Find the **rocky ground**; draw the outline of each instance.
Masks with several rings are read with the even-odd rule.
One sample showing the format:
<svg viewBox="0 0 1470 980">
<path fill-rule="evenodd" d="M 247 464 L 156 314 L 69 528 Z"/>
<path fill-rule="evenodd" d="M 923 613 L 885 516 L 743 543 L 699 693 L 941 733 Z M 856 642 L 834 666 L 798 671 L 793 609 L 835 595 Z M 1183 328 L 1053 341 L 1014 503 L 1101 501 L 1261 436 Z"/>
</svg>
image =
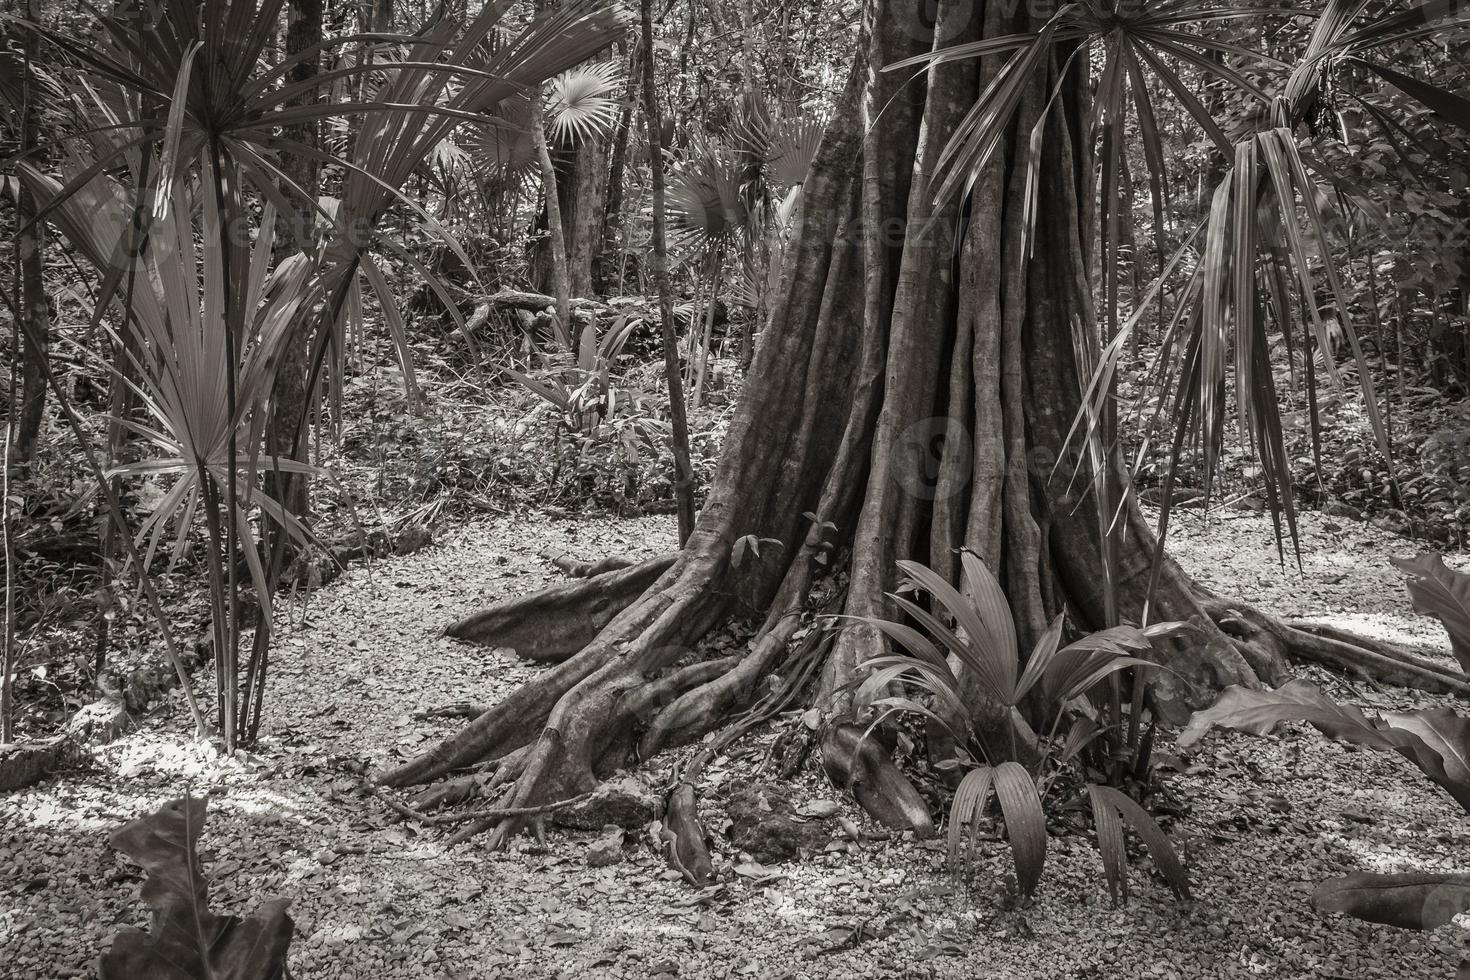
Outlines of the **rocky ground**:
<svg viewBox="0 0 1470 980">
<path fill-rule="evenodd" d="M 1262 739 L 1216 732 L 1188 757 L 1160 750 L 1177 816 L 1169 827 L 1194 877 L 1194 903 L 1181 906 L 1137 858 L 1131 905 L 1111 908 L 1091 841 L 1076 833 L 1054 834 L 1038 899 L 1024 911 L 1014 908 L 1005 844 L 988 841 L 972 881 L 947 877 L 939 843 L 849 837 L 842 822 L 872 831 L 846 798 L 814 771 L 769 796 L 787 794 L 808 851 L 794 860 L 756 859 L 731 840 L 717 856 L 721 883 L 697 892 L 664 867 L 644 827 L 618 841 L 602 831 L 552 830 L 545 845 L 526 837 L 504 854 L 473 843 L 449 849 L 442 834 L 406 821 L 358 788 L 357 766 L 379 766 L 414 752 L 448 729 L 413 718 L 413 712 L 460 700 L 493 701 L 535 670 L 504 654 L 449 642 L 439 635 L 448 620 L 485 601 L 534 589 L 557 574 L 539 553 L 565 551 L 582 558 L 649 554 L 672 546 L 667 518 L 595 523 L 501 516 L 443 534 L 434 548 L 360 568 L 298 605 L 273 663 L 267 736 L 253 756 L 225 759 L 189 740 L 185 715 L 176 703 L 97 754 L 95 764 L 0 800 L 0 977 L 22 980 L 86 975 L 119 927 L 146 925 L 137 870 L 106 843 L 109 830 L 185 791 L 210 795 L 204 862 L 215 908 L 240 913 L 268 896 L 289 897 L 296 926 L 290 969 L 299 978 L 804 977 L 951 977 L 1038 980 L 1091 977 L 1448 978 L 1466 943 L 1459 927 L 1422 935 L 1317 914 L 1307 900 L 1319 879 L 1353 870 L 1449 870 L 1470 865 L 1470 836 L 1456 806 L 1402 761 L 1337 745 L 1301 729 Z M 1368 524 L 1310 514 L 1304 518 L 1303 571 L 1276 563 L 1268 522 L 1259 514 L 1232 511 L 1211 519 L 1181 510 L 1174 541 L 1176 555 L 1213 588 L 1277 610 L 1445 649 L 1438 625 L 1415 615 L 1388 556 L 1412 554 L 1416 546 Z M 741 804 L 750 805 L 763 745 L 758 741 L 710 768 L 704 796 L 712 829 L 740 835 Z M 1431 704 L 1439 699 L 1310 672 L 1334 696 L 1379 708 Z M 654 783 L 668 775 L 663 758 L 643 776 Z"/>
</svg>

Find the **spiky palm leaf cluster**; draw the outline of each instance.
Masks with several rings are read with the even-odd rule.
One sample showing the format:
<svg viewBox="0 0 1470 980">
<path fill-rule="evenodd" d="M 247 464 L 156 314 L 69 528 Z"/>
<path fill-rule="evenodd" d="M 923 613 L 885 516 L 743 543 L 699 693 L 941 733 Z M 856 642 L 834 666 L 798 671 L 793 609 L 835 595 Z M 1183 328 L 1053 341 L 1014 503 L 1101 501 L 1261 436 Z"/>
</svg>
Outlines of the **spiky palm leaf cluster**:
<svg viewBox="0 0 1470 980">
<path fill-rule="evenodd" d="M 1172 452 L 1160 522 L 1160 542 L 1166 535 L 1174 470 L 1186 445 L 1200 447 L 1209 487 L 1218 472 L 1231 380 L 1240 432 L 1260 458 L 1266 495 L 1280 543 L 1297 532 L 1280 408 L 1268 354 L 1273 334 L 1305 354 L 1314 448 L 1319 446 L 1312 346 L 1327 352 L 1325 320 L 1318 308 L 1319 263 L 1336 320 L 1356 358 L 1362 354 L 1344 290 L 1329 255 L 1346 225 L 1333 202 L 1363 199 L 1316 156 L 1313 138 L 1298 128 L 1314 116 L 1326 84 L 1343 65 L 1362 65 L 1454 124 L 1470 127 L 1470 101 L 1373 62 L 1375 51 L 1470 25 L 1463 3 L 1441 0 L 1393 5 L 1386 11 L 1366 0 L 1329 0 L 1317 11 L 1205 5 L 1193 0 L 1126 5 L 1112 0 L 1081 0 L 1063 5 L 1037 30 L 963 44 L 887 66 L 891 70 L 937 65 L 971 56 L 1004 59 L 999 69 L 946 145 L 939 159 L 938 198 L 965 193 L 992 162 L 1012 130 L 1024 93 L 1039 83 L 1050 96 L 1029 133 L 1017 134 L 1026 147 L 1027 249 L 1033 241 L 1038 161 L 1068 77 L 1092 69 L 1086 51 L 1101 55 L 1086 133 L 1101 149 L 1097 171 L 1103 300 L 1110 344 L 1083 343 L 1079 349 L 1092 381 L 1074 432 L 1085 433 L 1099 494 L 1119 507 L 1127 490 L 1109 487 L 1111 468 L 1100 463 L 1117 438 L 1110 411 L 1115 370 L 1127 337 L 1178 276 L 1184 280 L 1154 367 L 1154 381 L 1171 386 L 1148 430 L 1171 422 Z M 1164 219 L 1169 173 L 1152 92 L 1166 90 L 1214 147 L 1224 164 L 1204 218 L 1166 262 Z M 1126 179 L 1125 145 L 1136 131 L 1147 168 L 1160 275 L 1126 320 L 1120 314 L 1119 274 L 1125 223 L 1131 221 L 1132 190 Z M 1293 65 L 1215 37 L 1208 28 L 1229 19 L 1315 16 L 1304 55 Z M 1254 103 L 1257 122 L 1232 138 L 1195 93 L 1202 82 L 1221 85 Z M 1388 456 L 1389 442 L 1367 370 L 1359 370 L 1364 406 L 1380 450 Z M 1115 522 L 1105 514 L 1099 532 L 1106 538 Z"/>
<path fill-rule="evenodd" d="M 205 494 L 223 500 L 232 481 L 241 504 L 230 517 L 242 541 L 251 536 L 248 508 L 257 507 L 303 544 L 310 536 L 301 521 L 254 484 L 254 474 L 271 470 L 308 474 L 321 473 L 316 467 L 258 452 L 272 383 L 296 317 L 320 299 L 307 257 L 299 252 L 273 265 L 275 226 L 273 206 L 266 204 L 259 234 L 249 251 L 241 305 L 247 315 L 242 341 L 233 352 L 226 351 L 224 330 L 225 269 L 219 211 L 211 196 L 185 185 L 177 186 L 136 257 L 136 281 L 122 331 L 132 334 L 131 343 L 118 336 L 118 350 L 131 351 L 134 362 L 125 378 L 151 419 L 146 424 L 125 418 L 118 421 L 151 443 L 160 455 L 113 468 L 112 476 L 177 477 L 136 532 L 140 544 L 146 542 L 145 563 L 157 553 L 168 520 L 177 517 L 173 557 L 181 555 Z M 96 269 L 114 265 L 126 242 L 131 218 L 129 202 L 100 175 L 60 200 L 61 183 L 24 162 L 19 169 L 28 191 L 41 201 L 57 202 L 51 217 L 67 239 Z M 262 596 L 269 592 L 258 549 L 246 548 L 245 558 L 255 587 Z M 80 172 L 74 159 L 64 167 L 68 177 Z M 233 399 L 227 389 L 233 374 Z"/>
<path fill-rule="evenodd" d="M 744 239 L 759 238 L 768 230 L 782 231 L 787 226 L 799 201 L 800 190 L 825 128 L 825 121 L 815 117 L 796 117 L 770 121 L 760 109 L 747 111 L 729 140 L 709 139 L 696 140 L 685 153 L 683 160 L 670 181 L 668 202 L 671 219 L 682 240 L 692 247 L 708 250 Z"/>
<path fill-rule="evenodd" d="M 599 138 L 612 132 L 623 104 L 618 95 L 628 85 L 621 64 L 613 60 L 586 65 L 561 73 L 547 85 L 546 115 L 549 133 L 556 140 L 574 143 Z"/>
<path fill-rule="evenodd" d="M 282 535 L 266 569 L 252 522 L 254 512 L 273 517 L 299 538 L 304 528 L 258 485 L 267 470 L 287 483 L 312 469 L 262 452 L 264 427 L 283 354 L 294 335 L 311 338 L 307 393 L 320 393 L 325 369 L 341 377 L 347 319 L 360 312 L 359 275 L 374 289 L 412 387 L 405 326 L 372 248 L 396 254 L 442 294 L 443 287 L 402 244 L 381 234 L 381 217 L 394 203 L 406 207 L 464 257 L 452 238 L 399 189 L 459 124 L 599 52 L 622 30 L 621 13 L 594 0 L 571 0 L 538 17 L 484 57 L 482 43 L 514 5 L 508 0 L 493 0 L 466 22 L 441 15 L 414 34 L 339 37 L 321 47 L 367 43 L 380 46 L 383 58 L 346 63 L 303 82 L 283 82 L 308 51 L 270 65 L 266 54 L 279 26 L 281 0 L 165 0 L 152 20 L 126 12 L 100 18 L 95 35 L 84 38 L 12 18 L 6 20 L 52 41 L 72 71 L 57 74 L 78 117 L 59 180 L 24 162 L 20 170 L 41 208 L 100 273 L 94 322 L 118 307 L 135 378 L 119 375 L 138 395 L 152 421 L 127 423 L 156 446 L 158 455 L 115 472 L 173 477 L 160 507 L 137 532 L 151 558 L 169 518 L 183 541 L 200 515 L 208 531 L 219 722 L 227 748 L 256 731 L 270 629 L 270 594 L 284 551 Z M 284 135 L 304 122 L 350 116 L 358 123 L 349 159 L 344 160 Z M 243 556 L 263 614 L 241 688 L 236 567 Z M 341 169 L 341 196 L 332 202 L 293 182 L 276 162 L 283 151 Z M 275 214 L 319 219 L 324 235 L 296 242 L 311 251 L 275 259 Z M 376 85 L 372 102 L 317 102 L 304 96 L 364 76 Z M 297 459 L 308 414 L 294 422 Z M 119 508 L 110 508 L 119 530 L 132 537 Z"/>
<path fill-rule="evenodd" d="M 708 249 L 733 243 L 749 230 L 752 212 L 745 190 L 743 163 L 734 148 L 716 141 L 702 141 L 690 150 L 669 184 L 667 202 L 675 233 L 680 240 Z"/>
</svg>

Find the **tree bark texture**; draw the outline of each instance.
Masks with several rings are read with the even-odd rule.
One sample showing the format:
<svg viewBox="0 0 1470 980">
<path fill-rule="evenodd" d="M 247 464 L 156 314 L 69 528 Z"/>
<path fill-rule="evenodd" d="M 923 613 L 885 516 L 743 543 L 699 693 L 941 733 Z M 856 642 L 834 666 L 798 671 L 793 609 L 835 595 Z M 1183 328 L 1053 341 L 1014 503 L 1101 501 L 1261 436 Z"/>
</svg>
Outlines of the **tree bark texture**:
<svg viewBox="0 0 1470 980">
<path fill-rule="evenodd" d="M 49 355 L 50 303 L 45 290 L 44 265 L 44 233 L 42 223 L 33 222 L 36 210 L 29 196 L 17 185 L 17 216 L 22 229 L 16 238 L 16 252 L 19 264 L 21 315 L 30 322 L 21 339 L 21 390 L 14 417 L 10 465 L 27 465 L 35 458 L 44 417 L 47 387 L 46 360 Z M 26 151 L 37 145 L 37 114 L 33 86 L 27 81 L 19 120 L 21 150 Z M 38 36 L 27 30 L 24 34 L 27 66 L 37 58 Z M 25 9 L 26 16 L 39 22 L 42 8 L 36 0 L 28 0 Z"/>
<path fill-rule="evenodd" d="M 304 328 L 294 331 L 285 348 L 273 385 L 271 413 L 267 436 L 269 453 L 284 458 L 293 458 L 297 422 L 308 409 L 308 332 Z M 284 54 L 290 58 L 310 49 L 323 40 L 323 0 L 289 0 Z M 316 217 L 311 205 L 302 200 L 296 214 L 277 216 L 277 246 L 282 255 L 311 250 Z M 267 473 L 266 490 L 292 514 L 302 518 L 309 510 L 309 481 L 300 478 L 286 479 Z M 303 155 L 284 152 L 280 162 L 281 170 L 299 189 L 315 199 L 319 189 L 319 164 Z M 317 148 L 320 139 L 316 122 L 287 128 L 286 136 L 307 146 Z M 319 73 L 319 59 L 307 58 L 292 67 L 288 74 L 289 83 L 308 82 Z M 317 93 L 309 93 L 296 100 L 303 105 L 317 101 Z M 278 527 L 273 532 L 284 536 L 279 545 L 290 551 L 289 540 Z M 304 445 L 296 456 L 306 456 Z M 296 199 L 299 195 L 288 192 L 288 199 Z"/>
<path fill-rule="evenodd" d="M 595 277 L 604 244 L 604 225 L 607 208 L 609 158 L 610 148 L 605 139 L 588 139 L 572 147 L 557 147 L 551 151 L 566 258 L 568 281 L 572 297 L 590 297 L 599 295 L 602 285 Z M 538 289 L 554 293 L 555 269 L 552 244 L 549 238 L 537 245 L 532 257 L 532 280 Z"/>
</svg>

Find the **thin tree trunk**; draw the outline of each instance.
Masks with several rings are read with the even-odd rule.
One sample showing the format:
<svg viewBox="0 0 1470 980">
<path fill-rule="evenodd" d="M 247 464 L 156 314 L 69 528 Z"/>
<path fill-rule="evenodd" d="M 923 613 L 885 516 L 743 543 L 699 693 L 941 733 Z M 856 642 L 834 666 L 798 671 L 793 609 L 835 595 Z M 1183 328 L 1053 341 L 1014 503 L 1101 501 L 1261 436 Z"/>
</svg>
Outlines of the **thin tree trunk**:
<svg viewBox="0 0 1470 980">
<path fill-rule="evenodd" d="M 308 391 L 310 324 L 299 320 L 284 347 L 274 381 L 265 437 L 268 454 L 276 458 L 306 462 L 310 454 L 306 438 L 299 439 L 297 426 L 309 418 L 312 393 Z M 276 245 L 278 257 L 313 249 L 316 218 L 314 207 L 320 188 L 320 167 L 306 155 L 283 151 L 281 165 L 284 175 L 312 200 L 300 202 L 297 212 L 277 216 Z M 237 708 L 242 743 L 251 745 L 257 737 L 266 680 L 271 631 L 262 615 L 253 637 Z M 311 49 L 324 37 L 323 0 L 292 0 L 288 6 L 285 51 L 288 58 Z M 284 473 L 277 467 L 268 467 L 263 479 L 265 492 L 303 522 L 310 512 L 310 482 L 302 476 Z M 267 561 L 268 587 L 274 590 L 283 571 L 294 559 L 296 547 L 283 522 L 262 522 Z M 287 137 L 314 149 L 321 143 L 316 122 L 287 128 Z M 287 75 L 290 82 L 306 82 L 316 77 L 320 68 L 319 58 L 306 58 L 294 65 Z M 312 104 L 320 98 L 314 90 L 293 101 L 297 105 Z M 299 195 L 286 190 L 287 199 L 299 200 Z"/>
<path fill-rule="evenodd" d="M 641 44 L 634 42 L 628 55 L 628 85 L 625 96 L 625 101 L 613 140 L 605 209 L 603 217 L 602 244 L 594 272 L 594 279 L 599 290 L 606 291 L 610 289 L 610 277 L 607 270 L 607 256 L 618 254 L 618 248 L 626 235 L 623 221 L 624 187 L 627 155 L 631 137 L 634 106 L 641 88 L 641 74 L 645 60 Z M 623 289 L 620 261 L 618 289 Z"/>
<path fill-rule="evenodd" d="M 559 198 L 556 170 L 546 141 L 541 87 L 537 86 L 530 94 L 531 108 L 531 131 L 542 179 L 545 211 L 552 263 L 551 293 L 555 296 L 558 327 L 564 342 L 570 348 L 573 340 L 570 313 L 571 293 L 565 235 Z"/>
<path fill-rule="evenodd" d="M 598 261 L 604 246 L 604 226 L 607 209 L 609 149 L 607 142 L 599 136 L 579 142 L 575 147 L 549 148 L 553 164 L 567 259 L 567 276 L 572 297 L 590 297 L 601 292 Z M 555 265 L 550 236 L 535 243 L 531 258 L 531 276 L 534 287 L 554 292 Z"/>
<path fill-rule="evenodd" d="M 573 157 L 572 178 L 566 185 L 567 207 L 564 214 L 569 287 L 572 296 L 591 297 L 601 292 L 601 285 L 597 276 L 598 260 L 602 250 L 608 186 L 609 146 L 605 138 L 598 136 L 584 141 L 576 147 Z"/>
<path fill-rule="evenodd" d="M 4 617 L 3 630 L 0 634 L 0 746 L 13 742 L 13 676 L 15 669 L 15 597 L 17 586 L 15 579 L 15 556 L 12 539 L 11 502 L 11 455 L 15 432 L 14 418 L 7 418 L 5 426 L 3 456 L 0 462 L 0 511 L 0 535 L 3 541 L 4 584 L 3 607 Z M 18 381 L 17 374 L 20 330 L 13 331 L 9 371 L 9 390 L 14 391 Z M 10 304 L 17 311 L 20 304 Z"/>
<path fill-rule="evenodd" d="M 669 279 L 666 228 L 666 190 L 663 158 L 659 138 L 662 128 L 655 87 L 655 68 L 650 0 L 640 0 L 641 41 L 645 56 L 642 91 L 646 129 L 650 150 L 653 220 L 653 276 L 659 299 L 661 336 L 670 405 L 674 466 L 672 483 L 677 505 L 680 547 L 684 546 L 694 529 L 694 477 L 690 460 L 688 427 L 683 387 L 679 369 L 672 294 Z"/>
<path fill-rule="evenodd" d="M 21 313 L 30 324 L 23 332 L 21 362 L 21 392 L 11 455 L 12 465 L 28 465 L 35 458 L 45 411 L 46 393 L 46 361 L 49 351 L 50 312 L 44 277 L 44 230 L 40 222 L 32 223 L 36 212 L 28 194 L 17 185 L 17 208 L 21 229 L 15 241 L 21 290 Z M 38 37 L 35 31 L 25 31 L 24 56 L 27 70 L 20 116 L 20 148 L 23 153 L 37 145 L 37 116 L 29 69 L 37 54 Z M 41 7 L 39 0 L 26 0 L 26 16 L 34 21 L 40 21 Z"/>
<path fill-rule="evenodd" d="M 303 321 L 286 344 L 274 382 L 267 438 L 268 452 L 283 459 L 292 459 L 296 422 L 307 409 L 308 329 Z M 323 0 L 291 0 L 288 7 L 285 51 L 288 58 L 300 55 L 323 40 Z M 316 216 L 309 203 L 303 202 L 296 213 L 278 215 L 276 234 L 279 252 L 284 255 L 311 250 Z M 302 479 L 283 479 L 272 473 L 266 474 L 266 492 L 280 502 L 293 516 L 304 517 L 309 509 L 309 481 Z M 307 156 L 283 151 L 281 166 L 287 177 L 315 200 L 318 193 L 319 166 Z M 319 145 L 318 126 L 313 122 L 290 128 L 285 136 L 314 149 Z M 319 59 L 307 58 L 293 66 L 287 78 L 292 83 L 308 82 L 319 73 Z M 288 564 L 292 548 L 282 526 L 274 525 L 269 534 L 282 536 Z M 292 104 L 311 104 L 318 100 L 315 92 L 302 95 Z M 304 445 L 298 457 L 307 456 Z"/>
</svg>

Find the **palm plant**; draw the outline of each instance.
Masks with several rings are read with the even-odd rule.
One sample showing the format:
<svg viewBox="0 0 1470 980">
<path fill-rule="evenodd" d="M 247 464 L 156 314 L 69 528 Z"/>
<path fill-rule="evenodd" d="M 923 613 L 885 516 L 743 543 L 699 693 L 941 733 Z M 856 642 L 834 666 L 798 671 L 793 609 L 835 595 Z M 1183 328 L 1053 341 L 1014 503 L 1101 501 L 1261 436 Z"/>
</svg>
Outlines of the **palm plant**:
<svg viewBox="0 0 1470 980">
<path fill-rule="evenodd" d="M 574 144 L 603 137 L 611 132 L 622 105 L 614 95 L 627 86 L 621 66 L 611 60 L 578 66 L 560 73 L 544 86 L 543 103 L 547 133 L 555 143 Z M 483 119 L 460 138 L 478 166 L 510 175 L 524 175 L 536 165 L 534 142 L 531 131 L 531 103 L 528 95 L 518 94 L 504 100 L 494 108 L 493 118 Z"/>
<path fill-rule="evenodd" d="M 587 64 L 562 73 L 548 83 L 546 113 L 549 134 L 555 141 L 563 143 L 579 143 L 607 136 L 612 132 L 622 107 L 618 95 L 627 85 L 623 66 L 614 60 Z"/>
<path fill-rule="evenodd" d="M 692 404 L 700 404 L 711 343 L 716 305 L 727 251 L 749 240 L 754 214 L 744 178 L 744 164 L 737 149 L 716 140 L 696 140 L 670 181 L 666 201 L 672 224 L 675 247 L 687 252 L 697 264 L 694 312 L 684 380 L 686 387 L 693 385 Z M 704 300 L 701 306 L 701 286 Z"/>
<path fill-rule="evenodd" d="M 271 624 L 271 590 L 254 529 L 255 512 L 279 524 L 294 541 L 305 544 L 311 536 L 300 519 L 258 486 L 265 472 L 311 475 L 320 471 L 310 465 L 260 452 L 269 399 L 287 339 L 296 320 L 319 299 L 307 257 L 298 253 L 272 267 L 275 220 L 269 203 L 245 267 L 242 332 L 231 341 L 225 311 L 227 269 L 220 214 L 211 195 L 199 200 L 189 185 L 175 184 L 170 202 L 155 218 L 150 235 L 131 265 L 138 282 L 129 297 L 128 311 L 114 345 L 133 361 L 113 368 L 138 397 L 149 421 L 117 420 L 155 446 L 156 456 L 112 467 L 108 477 L 171 478 L 173 482 L 135 532 L 145 575 L 171 520 L 177 533 L 171 551 L 175 560 L 184 553 L 196 515 L 201 515 L 212 546 L 205 552 L 213 611 L 215 667 L 220 729 L 227 745 L 256 724 L 250 697 L 238 697 L 239 666 L 228 634 L 236 601 L 232 554 L 243 555 L 267 630 Z M 125 240 L 130 216 L 127 204 L 110 179 L 99 175 L 56 204 L 51 216 L 75 248 L 99 269 L 109 267 Z M 62 185 L 24 163 L 20 174 L 39 201 L 57 202 Z M 227 539 L 241 546 L 226 549 Z"/>
<path fill-rule="evenodd" d="M 617 318 L 599 339 L 595 324 L 588 324 L 581 332 L 576 353 L 564 348 L 550 359 L 553 363 L 539 377 L 510 368 L 505 369 L 507 374 L 560 412 L 567 427 L 573 431 L 592 431 L 599 418 L 615 414 L 619 404 L 619 394 L 610 382 L 611 367 L 629 338 L 642 321 L 624 316 Z"/>
<path fill-rule="evenodd" d="M 23 21 L 52 40 L 80 70 L 73 80 L 84 140 L 61 183 L 25 167 L 28 183 L 47 200 L 40 215 L 57 223 L 102 275 L 95 319 L 113 304 L 121 307 L 123 328 L 137 339 L 138 390 L 154 424 L 130 423 L 162 451 L 163 457 L 119 468 L 121 474 L 171 474 L 177 479 L 142 530 L 155 544 L 170 510 L 182 534 L 201 510 L 209 535 L 219 723 L 227 750 L 257 732 L 271 627 L 269 600 L 289 537 L 305 534 L 302 525 L 255 485 L 263 463 L 282 480 L 281 497 L 289 500 L 290 482 L 313 472 L 297 460 L 314 396 L 296 422 L 290 457 L 263 457 L 260 440 L 275 371 L 292 332 L 313 329 L 307 390 L 320 395 L 323 367 L 341 368 L 346 314 L 360 309 L 359 272 L 377 294 L 412 390 L 412 372 L 402 320 L 370 246 L 387 247 L 440 291 L 444 288 L 399 244 L 376 233 L 381 216 L 394 203 L 409 207 L 431 231 L 443 230 L 399 189 L 455 126 L 605 47 L 621 27 L 620 14 L 587 0 L 574 0 L 536 19 L 482 64 L 478 46 L 513 6 L 504 0 L 489 3 L 468 23 L 441 16 L 415 35 L 336 39 L 401 45 L 404 57 L 346 65 L 303 83 L 280 84 L 292 65 L 313 50 L 263 69 L 280 10 L 279 0 L 206 0 L 200 4 L 164 3 L 156 23 L 123 16 L 101 18 L 98 45 Z M 293 255 L 271 269 L 273 213 L 304 210 L 325 220 L 326 242 L 314 255 Z M 281 135 L 281 128 L 326 116 L 353 116 L 359 123 L 350 161 L 342 161 Z M 333 204 L 294 184 L 272 160 L 282 150 L 343 167 L 342 197 Z M 263 611 L 241 689 L 237 567 L 243 557 Z M 304 85 L 321 86 L 368 74 L 381 79 L 373 102 L 293 105 Z M 265 564 L 252 530 L 251 507 L 287 526 Z M 254 248 L 240 246 L 241 233 L 256 229 Z M 121 164 L 129 182 L 104 177 Z"/>
<path fill-rule="evenodd" d="M 517 203 L 528 173 L 539 168 L 552 256 L 553 273 L 558 319 L 555 329 L 563 343 L 570 346 L 570 285 L 556 169 L 550 150 L 552 144 L 571 147 L 608 136 L 616 125 L 620 104 L 613 95 L 626 85 L 620 65 L 613 61 L 595 62 L 562 72 L 542 87 L 507 98 L 497 108 L 497 118 L 484 122 L 468 136 L 472 158 L 495 175 L 502 197 Z"/>
<path fill-rule="evenodd" d="M 1149 650 L 1154 639 L 1180 634 L 1183 624 L 1163 623 L 1144 629 L 1124 625 L 1097 632 L 1062 646 L 1063 617 L 1057 616 L 1023 664 L 1019 654 L 1014 621 L 999 583 L 975 553 L 961 552 L 964 586 L 958 590 L 936 571 L 912 561 L 898 562 L 903 574 L 898 591 L 888 596 L 918 627 L 888 619 L 861 619 L 884 633 L 901 651 L 871 659 L 856 700 L 874 710 L 869 732 L 895 713 L 915 713 L 931 720 L 955 739 L 954 757 L 939 764 L 969 769 L 956 790 L 949 816 L 948 847 L 951 865 L 957 870 L 971 864 L 992 790 L 999 801 L 1016 866 L 1019 890 L 1024 899 L 1034 892 L 1043 870 L 1047 835 L 1043 801 L 1064 771 L 1079 764 L 1084 752 L 1110 729 L 1136 728 L 1125 716 L 1107 716 L 1109 699 L 1101 696 L 1094 708 L 1087 699 L 1124 671 L 1154 668 L 1155 664 L 1137 655 Z M 1137 831 L 1176 894 L 1188 897 L 1188 879 L 1174 849 L 1145 808 L 1112 786 L 1088 783 L 1087 788 L 1108 886 L 1115 899 L 1126 900 L 1128 893 L 1123 824 Z M 974 720 L 984 715 L 1003 735 L 977 731 Z M 925 593 L 929 609 L 905 593 Z M 1025 714 L 1046 734 L 1037 739 Z M 1060 726 L 1070 718 L 1067 735 L 1059 739 Z M 1033 757 L 1029 769 L 1020 759 Z"/>
<path fill-rule="evenodd" d="M 756 321 L 763 320 L 778 282 L 784 256 L 785 235 L 800 200 L 801 187 L 825 125 L 818 117 L 794 117 L 771 121 L 761 104 L 747 107 L 730 140 L 704 139 L 694 141 L 670 183 L 668 201 L 678 246 L 689 252 L 704 269 L 709 300 L 690 367 L 696 405 L 700 400 L 711 341 L 715 296 L 720 289 L 726 257 L 734 252 L 738 259 L 730 290 L 735 299 L 750 308 Z M 753 329 L 747 329 L 742 360 L 747 362 Z"/>
<path fill-rule="evenodd" d="M 761 128 L 753 145 L 762 158 L 761 175 L 767 191 L 761 202 L 762 219 L 757 224 L 764 233 L 745 250 L 734 290 L 737 299 L 753 311 L 757 324 L 752 332 L 758 333 L 770 311 L 771 299 L 775 294 L 784 262 L 787 237 L 802 196 L 802 188 L 826 126 L 825 119 L 812 114 L 775 120 Z"/>
<path fill-rule="evenodd" d="M 599 338 L 595 322 L 582 328 L 575 353 L 565 348 L 548 356 L 546 369 L 533 373 L 507 368 L 505 372 L 558 413 L 553 454 L 557 459 L 554 474 L 561 471 L 560 451 L 563 434 L 571 437 L 577 475 L 621 466 L 627 483 L 631 484 L 641 463 L 671 437 L 671 427 L 648 410 L 647 399 L 635 388 L 612 384 L 611 367 L 642 320 L 623 316 L 613 321 Z"/>
<path fill-rule="evenodd" d="M 610 44 L 622 26 L 622 13 L 589 0 L 575 0 L 542 14 L 521 32 L 487 52 L 481 43 L 511 4 L 503 2 L 487 5 L 476 19 L 463 27 L 449 20 L 432 26 L 411 46 L 380 95 L 381 103 L 363 114 L 339 208 L 338 223 L 348 232 L 333 242 L 334 254 L 330 256 L 329 295 L 337 288 L 349 296 L 356 288 L 355 268 L 360 267 L 385 310 L 394 304 L 385 276 L 376 268 L 367 246 L 376 242 L 426 280 L 464 331 L 456 305 L 432 274 L 404 244 L 370 233 L 387 207 L 406 200 L 396 191 L 461 123 L 483 124 L 485 116 L 545 80 L 585 60 Z M 472 269 L 472 263 L 453 237 L 411 200 L 409 208 Z M 406 356 L 406 342 L 390 320 L 395 342 Z M 333 346 L 340 358 L 342 321 L 335 322 L 339 342 Z M 406 366 L 404 375 L 410 385 L 412 376 Z M 443 51 L 439 61 L 428 60 Z"/>
</svg>

